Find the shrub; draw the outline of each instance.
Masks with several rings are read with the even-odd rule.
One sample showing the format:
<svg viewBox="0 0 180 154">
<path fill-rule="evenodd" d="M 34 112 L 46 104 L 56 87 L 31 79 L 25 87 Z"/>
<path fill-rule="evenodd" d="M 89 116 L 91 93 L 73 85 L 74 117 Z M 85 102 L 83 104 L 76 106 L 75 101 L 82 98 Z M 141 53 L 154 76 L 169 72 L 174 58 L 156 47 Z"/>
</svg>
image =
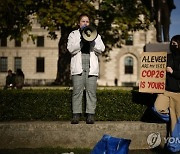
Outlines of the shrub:
<svg viewBox="0 0 180 154">
<path fill-rule="evenodd" d="M 65 121 L 70 120 L 72 116 L 71 103 L 71 99 L 72 91 L 68 90 L 54 90 L 44 89 L 42 90 L 0 90 L 0 121 L 21 120 L 54 120 Z M 144 105 L 133 102 L 132 93 L 131 91 L 117 90 L 97 90 L 97 97 L 96 120 L 99 121 L 135 121 L 140 120 L 143 114 L 147 107 Z"/>
</svg>

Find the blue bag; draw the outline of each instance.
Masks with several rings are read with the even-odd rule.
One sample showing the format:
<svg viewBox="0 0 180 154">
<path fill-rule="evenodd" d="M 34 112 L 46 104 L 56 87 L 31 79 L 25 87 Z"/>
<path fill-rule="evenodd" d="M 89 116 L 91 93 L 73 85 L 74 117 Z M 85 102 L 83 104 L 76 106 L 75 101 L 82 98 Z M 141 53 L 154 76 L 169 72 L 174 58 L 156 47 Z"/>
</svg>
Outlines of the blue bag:
<svg viewBox="0 0 180 154">
<path fill-rule="evenodd" d="M 152 109 L 155 114 L 160 118 L 166 122 L 169 122 L 170 118 L 170 116 L 166 114 L 159 113 L 153 105 Z"/>
<path fill-rule="evenodd" d="M 91 154 L 128 154 L 129 148 L 129 147 L 131 140 L 127 139 L 113 137 L 109 135 L 104 135 L 101 139 L 95 146 L 91 152 Z"/>
<path fill-rule="evenodd" d="M 168 140 L 167 145 L 166 145 L 169 151 L 170 150 L 172 152 L 180 152 L 180 117 L 177 121 L 177 124 L 176 122 L 175 127 L 171 134 L 171 136 L 172 138 Z"/>
<path fill-rule="evenodd" d="M 170 137 L 171 139 L 167 141 L 166 146 L 167 149 L 172 152 L 179 152 L 180 150 L 180 118 L 178 119 L 177 120 L 177 121 L 175 125 L 174 130 L 171 131 L 171 135 Z M 155 108 L 156 107 L 152 107 L 152 109 L 157 116 L 166 122 L 169 122 L 170 120 L 170 116 L 166 114 L 162 114 L 158 112 Z"/>
</svg>

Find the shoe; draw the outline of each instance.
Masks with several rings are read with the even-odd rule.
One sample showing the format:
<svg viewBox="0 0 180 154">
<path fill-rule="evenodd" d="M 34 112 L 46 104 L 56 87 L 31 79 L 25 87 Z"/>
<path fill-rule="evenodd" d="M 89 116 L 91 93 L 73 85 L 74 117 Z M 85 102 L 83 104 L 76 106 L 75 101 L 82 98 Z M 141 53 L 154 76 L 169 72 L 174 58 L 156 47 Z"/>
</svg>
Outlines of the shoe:
<svg viewBox="0 0 180 154">
<path fill-rule="evenodd" d="M 80 115 L 79 113 L 75 113 L 77 114 L 73 114 L 73 117 L 71 121 L 71 124 L 78 124 L 79 123 Z"/>
<path fill-rule="evenodd" d="M 94 114 L 89 114 L 87 115 L 86 124 L 94 124 L 95 120 L 94 122 Z"/>
</svg>

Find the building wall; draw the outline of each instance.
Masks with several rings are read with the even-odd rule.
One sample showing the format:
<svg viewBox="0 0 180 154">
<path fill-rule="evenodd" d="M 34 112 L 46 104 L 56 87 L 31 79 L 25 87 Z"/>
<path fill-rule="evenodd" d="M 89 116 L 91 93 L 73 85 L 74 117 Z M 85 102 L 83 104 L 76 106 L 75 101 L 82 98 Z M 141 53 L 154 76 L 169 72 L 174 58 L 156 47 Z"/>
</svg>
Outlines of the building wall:
<svg viewBox="0 0 180 154">
<path fill-rule="evenodd" d="M 44 36 L 44 47 L 37 47 L 36 41 L 34 42 L 28 37 L 30 36 L 25 35 L 22 44 L 21 42 L 21 47 L 15 47 L 15 41 L 13 40 L 7 42 L 7 47 L 0 47 L 0 57 L 8 57 L 8 68 L 15 72 L 14 67 L 14 57 L 22 57 L 22 69 L 25 75 L 25 84 L 36 85 L 43 85 L 52 83 L 56 78 L 57 71 L 58 49 L 58 44 L 60 36 L 60 32 L 57 32 L 58 36 L 58 39 L 52 41 L 48 36 L 47 38 L 48 32 L 44 29 L 40 28 L 40 25 L 34 19 L 31 34 L 38 36 Z M 156 33 L 153 26 L 147 31 L 140 31 L 132 33 L 133 37 L 133 45 L 124 45 L 120 48 L 113 48 L 110 54 L 110 60 L 106 61 L 104 57 L 100 57 L 100 75 L 98 81 L 98 85 L 106 86 L 115 86 L 114 81 L 117 77 L 119 86 L 130 85 L 138 85 L 139 76 L 140 56 L 144 49 L 145 44 L 157 42 L 155 38 Z M 128 56 L 132 57 L 133 61 L 133 74 L 125 74 L 124 60 Z M 43 73 L 36 72 L 36 57 L 44 57 L 45 61 L 45 69 Z M 0 72 L 0 84 L 1 86 L 5 84 L 5 78 L 8 72 Z"/>
<path fill-rule="evenodd" d="M 124 45 L 123 44 L 121 48 L 113 48 L 109 55 L 110 60 L 106 61 L 105 57 L 100 57 L 100 75 L 98 81 L 98 85 L 103 86 L 115 86 L 115 85 L 114 81 L 116 77 L 118 80 L 118 86 L 137 86 L 138 84 L 140 68 L 140 58 L 141 54 L 144 50 L 144 48 L 145 44 L 150 43 L 155 43 L 156 41 L 156 36 L 155 38 L 156 33 L 154 28 L 153 26 L 147 31 L 139 31 L 132 33 L 133 37 L 133 45 Z M 125 74 L 125 69 L 124 62 L 126 57 L 129 57 L 127 56 L 132 57 L 133 61 L 133 74 Z"/>
<path fill-rule="evenodd" d="M 58 50 L 58 44 L 60 36 L 58 31 L 57 33 L 59 38 L 55 40 L 51 40 L 48 36 L 47 38 L 48 32 L 44 29 L 40 28 L 40 25 L 36 22 L 35 21 L 32 29 L 31 34 L 33 34 L 36 36 L 44 36 L 44 46 L 42 47 L 37 47 L 36 39 L 34 43 L 31 39 L 30 39 L 28 35 L 23 36 L 23 40 L 21 43 L 21 47 L 15 47 L 15 41 L 13 40 L 10 41 L 8 37 L 7 42 L 7 47 L 0 47 L 0 57 L 8 57 L 8 65 L 7 69 L 11 69 L 14 73 L 15 72 L 14 67 L 14 58 L 17 57 L 21 57 L 22 61 L 22 71 L 24 72 L 25 76 L 25 84 L 43 85 L 52 83 L 56 78 L 57 70 Z M 44 72 L 36 72 L 36 58 L 39 57 L 44 57 Z M 7 74 L 7 72 L 0 72 L 0 84 L 1 86 L 5 84 L 5 78 Z"/>
</svg>

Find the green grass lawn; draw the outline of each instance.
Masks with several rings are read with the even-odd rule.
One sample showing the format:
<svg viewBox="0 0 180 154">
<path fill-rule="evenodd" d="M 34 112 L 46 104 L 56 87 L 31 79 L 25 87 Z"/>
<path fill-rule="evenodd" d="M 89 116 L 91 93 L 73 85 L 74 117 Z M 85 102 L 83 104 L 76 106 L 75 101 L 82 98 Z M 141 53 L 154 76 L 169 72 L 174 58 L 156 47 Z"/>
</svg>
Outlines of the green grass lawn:
<svg viewBox="0 0 180 154">
<path fill-rule="evenodd" d="M 64 148 L 40 148 L 34 149 L 27 148 L 23 149 L 0 149 L 0 154 L 69 154 L 71 152 L 74 154 L 90 154 L 91 149 L 82 149 L 76 148 L 72 149 Z M 147 150 L 129 150 L 129 153 L 127 154 L 170 154 L 170 153 L 164 150 L 160 149 L 151 149 Z"/>
<path fill-rule="evenodd" d="M 89 154 L 91 150 L 92 149 L 75 149 L 59 148 L 40 148 L 34 149 L 27 148 L 23 149 L 0 149 L 0 154 L 57 154 L 68 153 L 73 152 L 75 154 Z"/>
</svg>

